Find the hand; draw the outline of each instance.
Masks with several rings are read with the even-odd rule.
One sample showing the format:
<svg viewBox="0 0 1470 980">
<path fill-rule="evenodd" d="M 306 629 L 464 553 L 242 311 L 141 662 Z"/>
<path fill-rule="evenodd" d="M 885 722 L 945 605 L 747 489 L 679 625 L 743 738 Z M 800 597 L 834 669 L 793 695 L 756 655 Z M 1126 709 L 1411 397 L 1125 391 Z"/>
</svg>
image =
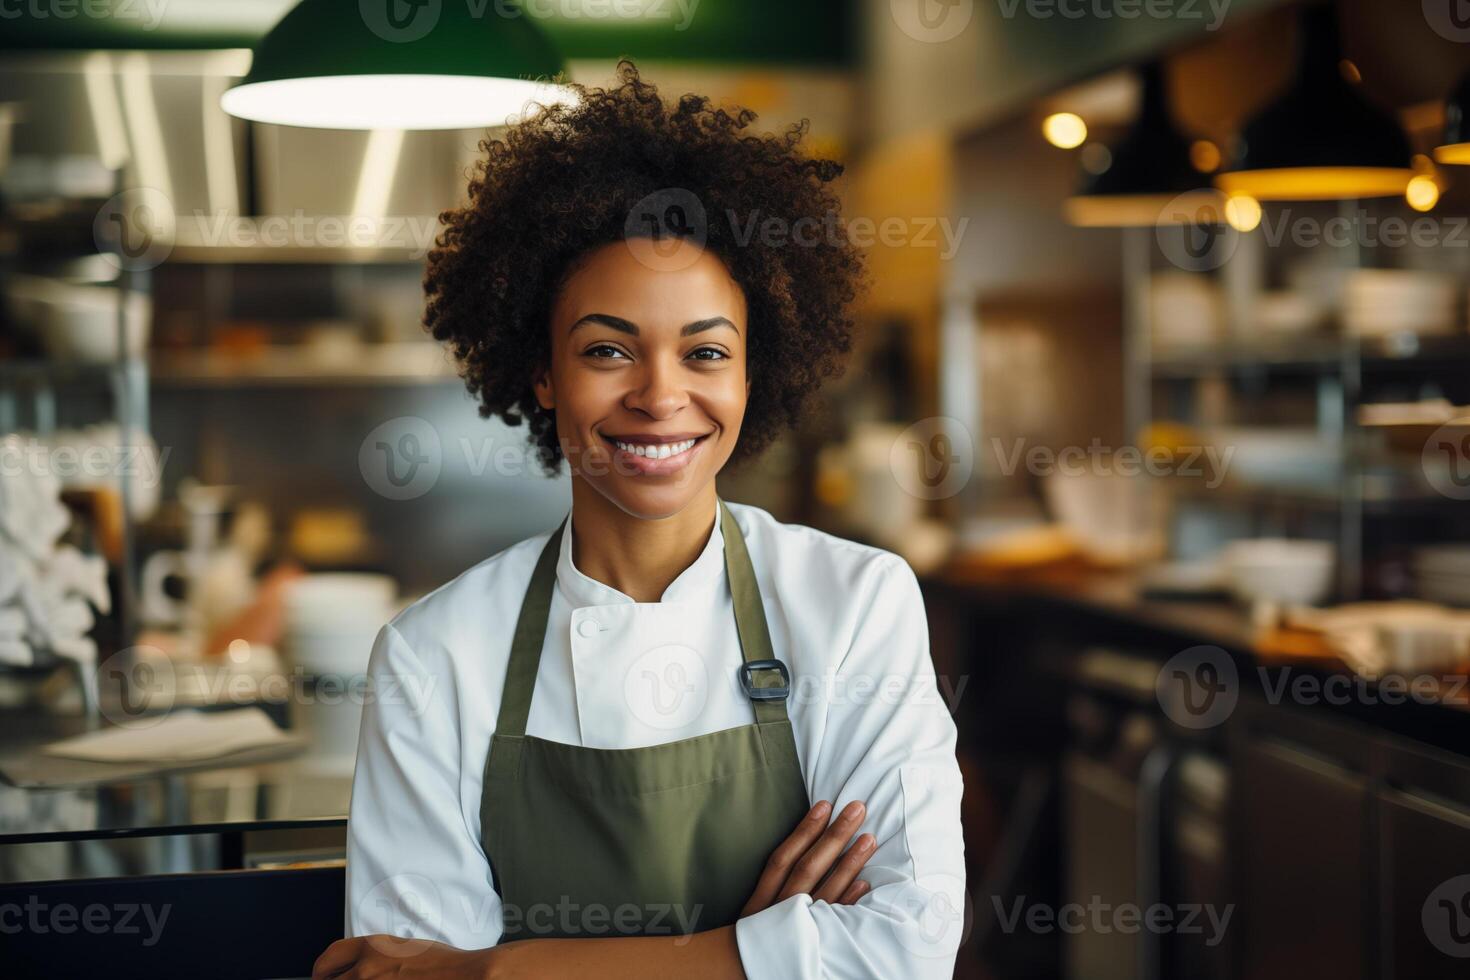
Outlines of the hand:
<svg viewBox="0 0 1470 980">
<path fill-rule="evenodd" d="M 490 974 L 490 958 L 495 949 L 463 950 L 441 943 L 420 939 L 406 939 L 389 935 L 374 935 L 337 940 L 314 963 L 312 980 L 362 980 L 369 977 L 386 976 L 435 978 L 441 980 L 456 978 L 463 980 L 482 980 Z"/>
<path fill-rule="evenodd" d="M 843 855 L 842 850 L 860 825 L 865 814 L 865 805 L 859 801 L 850 802 L 829 828 L 826 823 L 832 806 L 826 801 L 819 801 L 786 839 L 771 854 L 753 893 L 740 914 L 742 918 L 760 911 L 795 894 L 810 893 L 813 899 L 835 904 L 854 904 L 869 889 L 868 882 L 857 880 L 857 875 L 874 852 L 876 845 L 874 835 L 865 833 Z"/>
</svg>

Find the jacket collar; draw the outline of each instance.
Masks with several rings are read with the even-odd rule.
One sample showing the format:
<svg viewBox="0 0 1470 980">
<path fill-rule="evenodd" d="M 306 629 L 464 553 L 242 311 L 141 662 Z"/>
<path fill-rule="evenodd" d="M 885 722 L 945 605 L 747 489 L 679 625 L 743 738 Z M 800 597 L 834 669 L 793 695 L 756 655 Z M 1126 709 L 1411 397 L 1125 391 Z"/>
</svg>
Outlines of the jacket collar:
<svg viewBox="0 0 1470 980">
<path fill-rule="evenodd" d="M 557 585 L 574 609 L 588 606 L 632 604 L 636 601 L 621 591 L 588 576 L 578 569 L 573 562 L 573 540 L 572 521 L 568 519 L 561 539 L 556 571 Z M 681 601 L 706 593 L 718 585 L 724 573 L 724 548 L 718 503 L 716 503 L 707 542 L 697 558 L 673 580 L 662 595 L 660 601 Z"/>
</svg>

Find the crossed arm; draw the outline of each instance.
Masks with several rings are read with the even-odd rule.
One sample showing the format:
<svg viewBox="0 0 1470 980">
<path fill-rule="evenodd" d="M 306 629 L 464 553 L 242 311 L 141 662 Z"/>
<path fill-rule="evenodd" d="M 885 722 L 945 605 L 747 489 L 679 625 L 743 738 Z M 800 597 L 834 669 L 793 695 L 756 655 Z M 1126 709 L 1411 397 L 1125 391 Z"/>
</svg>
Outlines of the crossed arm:
<svg viewBox="0 0 1470 980">
<path fill-rule="evenodd" d="M 431 977 L 458 980 L 507 980 L 558 975 L 645 978 L 707 977 L 713 980 L 745 980 L 733 925 L 682 936 L 643 936 L 520 940 L 480 950 L 463 950 L 446 944 L 378 935 L 338 940 L 318 958 L 312 980 L 361 980 L 381 976 Z M 858 875 L 875 849 L 875 838 L 866 832 L 848 847 L 866 812 L 861 802 L 852 802 L 829 824 L 831 804 L 820 800 L 771 855 L 740 917 L 744 918 L 799 893 L 833 905 L 856 903 L 870 887 Z"/>
</svg>

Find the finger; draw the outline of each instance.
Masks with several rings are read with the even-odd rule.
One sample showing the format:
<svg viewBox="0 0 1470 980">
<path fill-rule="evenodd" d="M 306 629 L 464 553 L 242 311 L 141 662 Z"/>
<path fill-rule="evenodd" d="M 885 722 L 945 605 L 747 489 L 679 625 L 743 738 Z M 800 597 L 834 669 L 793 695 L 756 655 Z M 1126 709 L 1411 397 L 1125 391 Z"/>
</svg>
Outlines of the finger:
<svg viewBox="0 0 1470 980">
<path fill-rule="evenodd" d="M 312 975 L 313 980 L 321 980 L 332 977 L 356 963 L 360 956 L 365 941 L 363 937 L 354 937 L 335 941 L 318 957 L 314 964 Z"/>
<path fill-rule="evenodd" d="M 846 806 L 838 817 L 796 863 L 777 897 L 777 902 L 794 894 L 810 893 L 830 870 L 844 848 L 858 830 L 865 813 L 865 805 L 860 801 L 852 801 Z"/>
<path fill-rule="evenodd" d="M 852 883 L 836 904 L 849 905 L 854 904 L 865 894 L 870 890 L 870 884 L 863 880 L 859 880 Z"/>
<path fill-rule="evenodd" d="M 770 854 L 755 889 L 741 913 L 741 917 L 762 910 L 770 905 L 786 881 L 793 866 L 820 836 L 826 826 L 831 810 L 831 803 L 823 800 L 816 803 L 788 837 Z"/>
<path fill-rule="evenodd" d="M 875 837 L 869 833 L 863 833 L 842 856 L 833 867 L 827 877 L 812 895 L 813 899 L 834 903 L 846 892 L 875 850 Z"/>
</svg>

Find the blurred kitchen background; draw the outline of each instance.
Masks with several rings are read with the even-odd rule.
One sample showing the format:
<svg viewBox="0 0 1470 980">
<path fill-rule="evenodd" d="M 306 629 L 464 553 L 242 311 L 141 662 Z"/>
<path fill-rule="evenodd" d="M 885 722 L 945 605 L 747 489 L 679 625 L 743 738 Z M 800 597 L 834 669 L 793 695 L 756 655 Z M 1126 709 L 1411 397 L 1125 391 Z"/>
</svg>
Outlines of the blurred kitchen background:
<svg viewBox="0 0 1470 980">
<path fill-rule="evenodd" d="M 960 733 L 969 898 L 959 977 L 1452 977 L 1470 954 L 1470 198 L 1470 29 L 1453 0 L 992 2 L 757 0 L 642 4 L 624 21 L 568 0 L 536 20 L 575 81 L 604 84 L 625 54 L 669 97 L 691 90 L 755 109 L 770 130 L 808 118 L 812 151 L 841 159 L 848 231 L 871 245 L 853 365 L 813 406 L 805 427 L 720 483 L 725 497 L 902 553 L 924 583 L 936 669 Z M 0 22 L 0 732 L 0 883 L 339 863 L 360 706 L 352 694 L 378 626 L 406 602 L 560 517 L 570 502 L 566 476 L 548 481 L 522 451 L 524 431 L 479 418 L 448 356 L 423 333 L 421 276 L 439 212 L 460 202 L 485 129 L 336 131 L 247 121 L 220 110 L 219 97 L 251 70 L 251 49 L 295 0 L 173 0 L 162 7 L 101 2 L 98 16 L 43 2 Z M 1173 925 L 1128 929 L 1116 911 L 1165 909 Z M 94 740 L 116 727 L 140 737 L 125 745 Z"/>
</svg>

